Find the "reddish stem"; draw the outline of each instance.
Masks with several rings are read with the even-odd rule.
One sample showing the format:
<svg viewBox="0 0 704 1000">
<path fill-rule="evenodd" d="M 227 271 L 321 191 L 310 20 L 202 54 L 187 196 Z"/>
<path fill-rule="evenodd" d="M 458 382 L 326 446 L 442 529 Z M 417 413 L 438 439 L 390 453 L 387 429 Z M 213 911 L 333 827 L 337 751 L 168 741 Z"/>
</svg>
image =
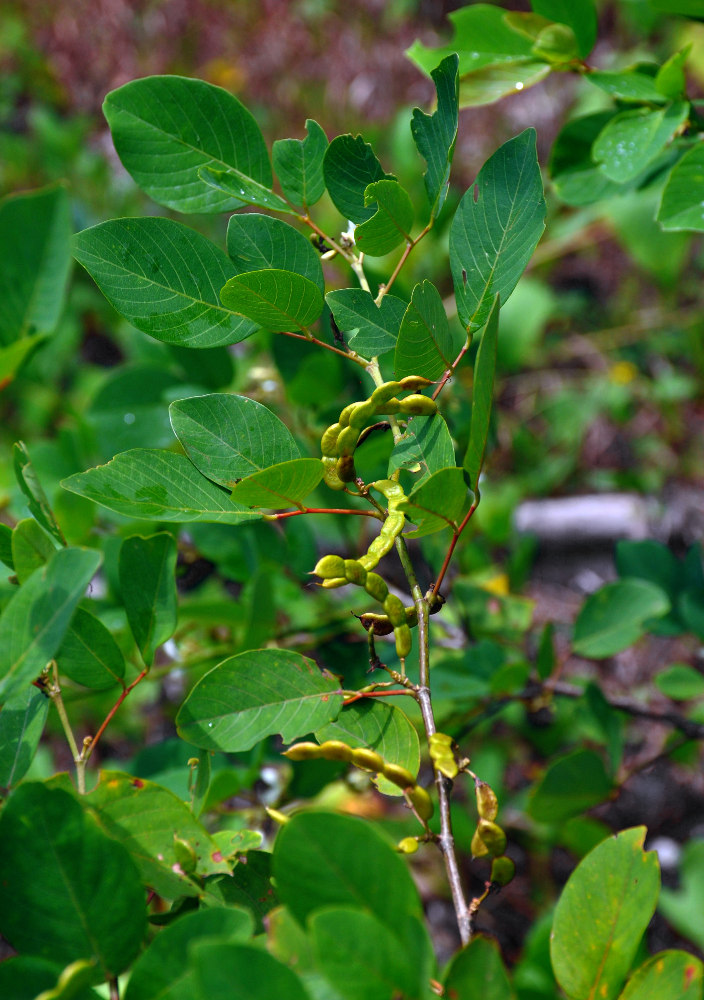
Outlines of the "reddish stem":
<svg viewBox="0 0 704 1000">
<path fill-rule="evenodd" d="M 144 678 L 148 672 L 148 668 L 145 667 L 132 683 L 125 688 L 109 712 L 95 735 L 91 741 L 84 758 L 84 762 L 88 760 L 108 725 L 123 702 L 129 694 Z"/>
<path fill-rule="evenodd" d="M 290 331 L 277 331 L 282 335 L 300 339 L 324 348 L 358 364 L 366 368 L 369 362 L 353 351 L 344 351 L 314 337 L 312 335 L 308 336 Z"/>
<path fill-rule="evenodd" d="M 432 399 L 436 399 L 456 370 L 465 353 L 466 353 L 469 347 L 469 342 L 466 342 L 451 367 L 447 369 L 432 395 Z"/>
<path fill-rule="evenodd" d="M 269 520 L 278 520 L 294 516 L 298 516 L 304 514 L 340 514 L 364 516 L 378 518 L 376 511 L 371 511 L 354 509 L 332 508 L 310 508 L 306 507 L 298 510 L 272 514 L 267 516 Z"/>
<path fill-rule="evenodd" d="M 393 689 L 395 690 L 387 691 L 357 692 L 353 695 L 343 701 L 343 707 L 347 706 L 363 698 L 389 697 L 393 697 L 401 695 L 409 695 L 415 697 L 415 691 L 407 689 Z"/>
<path fill-rule="evenodd" d="M 437 579 L 431 591 L 432 596 L 437 596 L 456 546 L 458 540 L 475 511 L 479 502 L 477 498 L 472 505 L 461 523 L 455 532 L 453 536 Z"/>
</svg>

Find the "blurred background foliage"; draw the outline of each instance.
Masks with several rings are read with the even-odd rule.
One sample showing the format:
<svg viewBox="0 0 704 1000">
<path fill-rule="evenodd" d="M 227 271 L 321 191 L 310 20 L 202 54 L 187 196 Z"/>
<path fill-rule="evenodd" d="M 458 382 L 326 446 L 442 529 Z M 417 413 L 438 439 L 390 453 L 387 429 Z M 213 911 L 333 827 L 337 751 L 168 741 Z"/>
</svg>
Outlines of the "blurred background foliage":
<svg viewBox="0 0 704 1000">
<path fill-rule="evenodd" d="M 549 226 L 525 276 L 502 312 L 497 403 L 481 507 L 457 553 L 453 608 L 436 627 L 435 693 L 439 723 L 472 752 L 473 767 L 499 794 L 520 874 L 513 885 L 481 911 L 479 928 L 498 933 L 515 961 L 528 923 L 548 906 L 572 864 L 609 830 L 637 821 L 678 840 L 704 835 L 698 746 L 648 725 L 624 734 L 623 718 L 599 694 L 637 694 L 672 663 L 687 666 L 684 702 L 691 718 L 702 720 L 700 635 L 676 628 L 599 664 L 571 659 L 568 673 L 591 682 L 586 695 L 547 703 L 519 697 L 535 664 L 546 678 L 569 646 L 569 630 L 585 594 L 616 574 L 611 551 L 594 564 L 593 553 L 544 552 L 513 528 L 515 510 L 524 499 L 628 491 L 651 498 L 664 516 L 682 491 L 703 509 L 704 351 L 701 275 L 704 247 L 698 234 L 663 232 L 653 219 L 658 192 L 650 187 L 581 208 L 564 206 L 547 185 Z M 407 127 L 412 106 L 428 107 L 434 89 L 403 54 L 415 39 L 436 46 L 451 37 L 446 15 L 463 4 L 436 0 L 96 0 L 10 0 L 0 11 L 0 196 L 64 183 L 75 230 L 118 216 L 169 214 L 138 191 L 112 149 L 100 106 L 106 92 L 136 77 L 165 72 L 200 77 L 234 92 L 254 113 L 268 140 L 302 136 L 306 117 L 315 118 L 329 135 L 361 131 L 419 204 L 424 204 L 422 168 Z M 57 328 L 41 341 L 0 395 L 0 517 L 8 524 L 25 515 L 9 458 L 12 441 L 23 439 L 71 543 L 98 545 L 105 552 L 104 592 L 95 595 L 101 618 L 127 647 L 116 558 L 122 536 L 154 529 L 111 514 L 58 487 L 59 480 L 132 447 L 175 447 L 166 409 L 171 400 L 217 390 L 247 394 L 273 408 L 312 454 L 321 430 L 337 417 L 341 400 L 364 398 L 368 387 L 336 357 L 290 339 L 261 334 L 229 350 L 188 351 L 149 340 L 116 315 L 81 268 L 74 269 Z M 305 581 L 319 551 L 362 551 L 366 526 L 293 518 L 284 528 L 263 524 L 238 529 L 196 524 L 179 537 L 180 628 L 155 671 L 162 683 L 140 687 L 102 742 L 103 757 L 163 783 L 183 784 L 188 748 L 173 739 L 175 709 L 194 680 L 225 656 L 273 641 L 297 648 L 356 684 L 366 673 L 366 647 L 350 615 L 352 595 L 324 594 Z M 530 124 L 536 127 L 542 165 L 567 118 L 603 107 L 600 96 L 569 75 L 557 74 L 523 94 L 462 113 L 448 207 L 403 271 L 393 293 L 407 299 L 415 283 L 428 276 L 452 303 L 447 250 L 448 222 L 459 198 L 495 147 Z M 326 762 L 281 767 L 275 747 L 232 758 L 220 779 L 219 822 L 239 826 L 241 810 L 310 794 L 380 818 L 379 800 L 333 781 L 342 769 Z M 605 69 L 668 56 L 689 44 L 688 88 L 696 98 L 704 91 L 704 23 L 664 16 L 645 0 L 599 3 L 599 42 L 589 61 Z M 584 818 L 585 801 L 574 802 L 556 822 L 539 795 L 547 761 L 587 744 L 602 755 L 582 762 L 600 812 Z M 442 407 L 462 452 L 469 415 L 471 368 L 461 369 Z M 524 998 L 537 997 L 547 953 L 545 926 L 537 923 L 524 953 Z M 89 732 L 110 706 L 113 695 L 87 697 L 78 684 L 66 697 Z M 366 478 L 384 474 L 390 443 L 374 436 L 359 451 Z M 42 777 L 67 764 L 66 749 L 54 738 L 42 748 L 31 772 Z M 439 534 L 418 542 L 428 586 L 448 544 Z M 702 536 L 696 516 L 664 538 L 681 555 Z M 183 220 L 223 245 L 226 219 L 201 216 Z M 474 826 L 460 795 L 456 807 L 457 840 L 466 851 Z M 431 899 L 440 873 L 421 858 L 417 872 Z M 334 233 L 341 220 L 326 199 L 315 217 Z M 402 809 L 385 815 L 400 837 L 409 824 Z M 652 704 L 669 705 L 677 686 L 671 677 Z M 389 261 L 369 261 L 371 282 L 384 280 Z M 658 947 L 669 945 L 674 932 L 656 927 Z M 330 283 L 350 281 L 331 264 Z M 3 579 L 0 598 L 6 602 L 12 588 Z"/>
</svg>

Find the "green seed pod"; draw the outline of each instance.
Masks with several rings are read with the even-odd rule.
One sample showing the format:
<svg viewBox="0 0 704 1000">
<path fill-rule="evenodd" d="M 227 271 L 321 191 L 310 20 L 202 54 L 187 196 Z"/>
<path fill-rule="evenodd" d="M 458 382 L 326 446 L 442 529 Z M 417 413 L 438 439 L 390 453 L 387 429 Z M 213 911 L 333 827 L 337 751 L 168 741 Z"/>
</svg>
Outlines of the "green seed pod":
<svg viewBox="0 0 704 1000">
<path fill-rule="evenodd" d="M 498 813 L 498 801 L 496 796 L 492 789 L 487 783 L 480 781 L 476 781 L 475 788 L 478 814 L 482 820 L 494 821 Z"/>
<path fill-rule="evenodd" d="M 321 757 L 320 746 L 312 742 L 301 742 L 293 745 L 283 752 L 284 756 L 293 761 L 299 761 L 304 760 L 317 759 Z"/>
<path fill-rule="evenodd" d="M 348 559 L 344 561 L 344 574 L 348 582 L 352 583 L 359 586 L 364 586 L 367 578 L 367 572 L 363 565 L 357 560 Z"/>
<path fill-rule="evenodd" d="M 508 857 L 503 855 L 493 859 L 491 869 L 490 879 L 492 883 L 501 886 L 507 885 L 513 878 L 515 874 L 515 863 Z"/>
<path fill-rule="evenodd" d="M 173 844 L 176 860 L 183 873 L 187 875 L 193 875 L 197 867 L 197 856 L 193 847 L 189 842 L 174 835 L 174 840 Z"/>
<path fill-rule="evenodd" d="M 380 603 L 384 603 L 389 593 L 387 583 L 377 574 L 372 572 L 368 572 L 364 586 L 367 593 Z"/>
<path fill-rule="evenodd" d="M 321 585 L 324 589 L 336 589 L 342 586 L 345 586 L 348 582 L 346 577 L 337 577 L 324 580 Z"/>
<path fill-rule="evenodd" d="M 401 388 L 405 391 L 417 392 L 433 384 L 432 381 L 422 376 L 416 375 L 411 375 L 403 378 L 400 381 Z"/>
<path fill-rule="evenodd" d="M 412 646 L 412 638 L 409 626 L 405 624 L 404 625 L 395 627 L 394 630 L 396 652 L 400 659 L 405 659 L 410 653 Z"/>
<path fill-rule="evenodd" d="M 406 619 L 405 608 L 401 600 L 394 594 L 389 593 L 384 602 L 384 610 L 388 616 L 390 621 L 394 627 L 406 626 Z"/>
<path fill-rule="evenodd" d="M 400 412 L 401 407 L 400 400 L 393 396 L 392 398 L 381 404 L 374 410 L 377 415 L 392 415 Z"/>
<path fill-rule="evenodd" d="M 352 748 L 343 742 L 338 740 L 330 740 L 322 743 L 319 748 L 320 752 L 320 756 L 327 760 L 350 762 L 352 755 Z"/>
<path fill-rule="evenodd" d="M 390 551 L 393 546 L 394 538 L 385 536 L 382 528 L 382 533 L 373 540 L 369 546 L 367 554 L 375 558 L 375 566 L 382 557 Z"/>
<path fill-rule="evenodd" d="M 337 452 L 339 456 L 352 455 L 359 437 L 359 429 L 349 426 L 343 428 L 338 437 L 337 444 Z"/>
<path fill-rule="evenodd" d="M 486 857 L 489 853 L 489 849 L 481 838 L 477 829 L 473 836 L 470 849 L 472 858 L 476 859 Z"/>
<path fill-rule="evenodd" d="M 345 484 L 340 478 L 337 473 L 337 465 L 339 460 L 323 457 L 323 462 L 325 467 L 323 477 L 324 481 L 328 487 L 334 490 L 344 490 Z"/>
<path fill-rule="evenodd" d="M 439 752 L 434 755 L 431 747 L 430 753 L 435 769 L 449 779 L 454 779 L 457 775 L 459 771 L 454 755 L 446 749 L 441 753 Z"/>
<path fill-rule="evenodd" d="M 382 536 L 389 541 L 391 546 L 397 537 L 402 532 L 405 522 L 405 513 L 398 511 L 392 510 L 388 515 L 384 523 L 382 530 Z"/>
<path fill-rule="evenodd" d="M 402 839 L 397 846 L 397 851 L 404 854 L 412 854 L 417 852 L 419 848 L 419 841 L 414 837 L 409 836 Z"/>
<path fill-rule="evenodd" d="M 371 400 L 366 400 L 355 405 L 349 419 L 350 426 L 354 427 L 360 430 L 364 427 L 375 414 L 375 407 Z"/>
<path fill-rule="evenodd" d="M 384 767 L 384 761 L 380 754 L 372 750 L 364 748 L 352 749 L 351 763 L 360 768 L 376 773 L 382 772 Z"/>
<path fill-rule="evenodd" d="M 392 480 L 384 479 L 386 480 L 379 480 L 369 485 L 376 490 L 389 500 L 397 503 L 401 500 L 406 499 L 402 486 L 398 483 Z"/>
<path fill-rule="evenodd" d="M 322 455 L 331 457 L 337 455 L 337 440 L 342 427 L 339 422 L 329 426 L 323 434 L 321 440 L 321 449 Z"/>
<path fill-rule="evenodd" d="M 350 455 L 345 455 L 338 459 L 335 467 L 336 475 L 342 483 L 353 482 L 356 478 L 356 472 L 354 458 Z"/>
<path fill-rule="evenodd" d="M 367 612 L 358 617 L 365 629 L 372 632 L 376 636 L 383 636 L 391 634 L 393 627 L 389 621 L 388 617 L 384 615 Z"/>
<path fill-rule="evenodd" d="M 349 425 L 351 416 L 358 403 L 354 402 L 347 405 L 341 412 L 338 421 L 341 428 L 347 427 Z"/>
<path fill-rule="evenodd" d="M 437 403 L 428 396 L 413 394 L 401 400 L 401 412 L 406 415 L 416 416 L 420 415 L 427 416 L 433 416 L 437 411 Z"/>
<path fill-rule="evenodd" d="M 505 832 L 497 824 L 492 821 L 480 819 L 477 828 L 477 832 L 487 848 L 489 853 L 494 857 L 498 857 L 504 853 L 506 848 L 507 840 Z"/>
<path fill-rule="evenodd" d="M 410 802 L 421 820 L 426 822 L 432 817 L 434 810 L 433 804 L 427 791 L 423 788 L 417 785 L 412 788 L 405 791 Z"/>
<path fill-rule="evenodd" d="M 312 572 L 323 579 L 327 579 L 345 576 L 345 560 L 340 556 L 331 554 L 321 558 L 317 563 Z"/>
<path fill-rule="evenodd" d="M 391 782 L 404 790 L 415 786 L 415 779 L 409 770 L 401 766 L 384 762 L 383 775 Z"/>
<path fill-rule="evenodd" d="M 429 744 L 431 748 L 435 745 L 446 747 L 451 747 L 454 741 L 452 737 L 448 734 L 439 732 L 434 732 L 429 738 Z"/>
<path fill-rule="evenodd" d="M 376 388 L 369 399 L 376 408 L 392 399 L 402 388 L 401 383 L 396 381 L 389 381 Z"/>
</svg>

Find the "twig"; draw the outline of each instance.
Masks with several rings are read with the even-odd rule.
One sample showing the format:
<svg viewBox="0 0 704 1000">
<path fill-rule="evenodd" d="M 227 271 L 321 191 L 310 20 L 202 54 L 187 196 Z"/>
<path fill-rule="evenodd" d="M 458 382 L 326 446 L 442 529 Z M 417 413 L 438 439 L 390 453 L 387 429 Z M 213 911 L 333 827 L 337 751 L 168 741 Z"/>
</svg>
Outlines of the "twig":
<svg viewBox="0 0 704 1000">
<path fill-rule="evenodd" d="M 85 761 L 84 754 L 79 751 L 66 711 L 61 692 L 57 662 L 52 659 L 50 666 L 53 676 L 53 680 L 45 689 L 57 712 L 72 755 L 76 771 L 77 786 L 79 794 L 85 794 L 86 789 L 85 778 Z"/>
<path fill-rule="evenodd" d="M 432 399 L 436 399 L 444 388 L 447 383 L 454 374 L 460 362 L 471 345 L 471 340 L 469 336 L 452 365 L 444 373 L 437 387 L 432 394 Z"/>
<path fill-rule="evenodd" d="M 438 593 L 448 568 L 458 540 L 477 508 L 480 499 L 477 497 L 461 523 L 455 531 L 438 576 L 430 592 L 431 597 L 436 597 Z"/>
<path fill-rule="evenodd" d="M 148 669 L 146 666 L 132 683 L 125 688 L 109 712 L 95 735 L 90 741 L 86 740 L 84 745 L 83 760 L 87 762 L 108 725 L 123 702 L 129 694 L 144 678 L 148 674 Z"/>
<path fill-rule="evenodd" d="M 426 225 L 426 226 L 416 238 L 407 242 L 402 255 L 392 273 L 387 283 L 380 288 L 379 293 L 376 300 L 376 304 L 379 305 L 384 296 L 390 289 L 394 283 L 414 247 L 425 237 L 432 227 L 432 221 Z"/>
<path fill-rule="evenodd" d="M 275 521 L 304 514 L 334 514 L 351 515 L 371 517 L 379 519 L 379 515 L 376 511 L 342 508 L 338 509 L 332 508 L 312 508 L 304 507 L 299 510 L 263 515 L 264 520 Z"/>
<path fill-rule="evenodd" d="M 369 365 L 369 361 L 365 359 L 353 351 L 344 351 L 317 338 L 311 335 L 300 334 L 289 331 L 277 331 L 282 335 L 303 340 L 308 343 L 314 344 L 339 355 L 365 368 Z"/>
</svg>

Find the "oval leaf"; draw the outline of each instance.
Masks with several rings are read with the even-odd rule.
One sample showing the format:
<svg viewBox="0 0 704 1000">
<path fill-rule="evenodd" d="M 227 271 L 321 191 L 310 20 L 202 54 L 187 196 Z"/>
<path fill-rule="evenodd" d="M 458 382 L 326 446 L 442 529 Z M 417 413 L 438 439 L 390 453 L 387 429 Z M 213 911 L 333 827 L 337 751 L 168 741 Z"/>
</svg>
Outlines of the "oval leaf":
<svg viewBox="0 0 704 1000">
<path fill-rule="evenodd" d="M 324 471 L 323 463 L 319 459 L 307 458 L 301 458 L 275 465 L 249 476 L 236 485 L 232 492 L 232 499 L 237 503 L 249 507 L 276 509 L 298 505 L 312 492 L 322 479 Z"/>
<path fill-rule="evenodd" d="M 646 962 L 632 975 L 618 1000 L 701 1000 L 704 969 L 700 960 L 687 952 L 676 950 L 661 951 Z"/>
<path fill-rule="evenodd" d="M 490 424 L 497 353 L 500 303 L 498 295 L 494 301 L 481 340 L 475 363 L 473 383 L 470 435 L 463 466 L 468 475 L 471 489 L 478 496 L 479 480 L 483 465 Z"/>
<path fill-rule="evenodd" d="M 687 230 L 700 232 L 704 231 L 704 151 L 702 143 L 698 143 L 676 163 L 670 174 L 662 194 L 662 200 L 658 211 L 657 220 L 665 230 L 672 231 Z"/>
<path fill-rule="evenodd" d="M 226 393 L 217 393 L 174 401 L 169 409 L 173 430 L 196 468 L 210 480 L 230 488 L 239 480 L 270 466 L 298 458 L 300 453 L 291 433 L 279 418 L 261 403 L 249 398 Z"/>
<path fill-rule="evenodd" d="M 33 518 L 27 518 L 18 522 L 12 532 L 12 559 L 15 573 L 20 583 L 24 583 L 35 570 L 46 563 L 51 556 L 57 551 L 57 546 L 51 535 Z"/>
<path fill-rule="evenodd" d="M 455 466 L 455 454 L 452 440 L 445 419 L 438 413 L 430 417 L 415 417 L 408 425 L 405 431 L 395 444 L 389 461 L 388 476 L 399 468 L 404 469 L 414 474 L 414 487 L 426 481 L 429 476 L 445 468 Z"/>
<path fill-rule="evenodd" d="M 660 587 L 648 581 L 636 579 L 624 579 L 606 585 L 588 597 L 579 614 L 574 628 L 573 649 L 578 655 L 597 659 L 614 655 L 630 646 L 645 634 L 647 620 L 660 617 L 670 610 L 670 602 L 665 593 Z"/>
<path fill-rule="evenodd" d="M 117 456 L 105 465 L 72 476 L 62 482 L 63 487 L 117 512 L 133 518 L 181 522 L 200 521 L 236 524 L 260 516 L 254 512 L 232 503 L 227 493 L 205 479 L 185 456 L 153 449 L 133 449 Z"/>
<path fill-rule="evenodd" d="M 271 187 L 272 177 L 266 146 L 256 120 L 237 98 L 223 89 L 199 80 L 175 76 L 153 76 L 132 81 L 108 94 L 103 107 L 116 150 L 124 166 L 142 189 L 158 203 L 185 213 L 232 211 L 243 204 L 242 200 L 217 190 L 203 181 L 199 175 L 200 167 L 212 166 L 219 169 L 233 168 L 265 187 Z"/>
<path fill-rule="evenodd" d="M 612 783 L 608 776 L 601 756 L 593 750 L 584 749 L 574 751 L 551 764 L 534 790 L 528 806 L 528 813 L 540 822 L 560 823 L 606 800 L 612 791 Z"/>
<path fill-rule="evenodd" d="M 481 984 L 481 1000 L 513 1000 L 514 996 L 508 976 L 495 940 L 476 935 L 470 944 L 455 956 L 447 971 L 444 982 L 447 997 L 455 997 L 471 996 L 476 990 L 477 984 Z"/>
<path fill-rule="evenodd" d="M 260 947 L 222 943 L 210 940 L 195 943 L 192 952 L 194 975 L 198 990 L 195 996 L 201 1000 L 207 998 L 226 997 L 230 1000 L 271 1000 L 275 997 L 290 1000 L 310 1000 L 309 995 L 297 975 L 285 965 L 279 962 Z"/>
<path fill-rule="evenodd" d="M 250 749 L 264 737 L 279 733 L 287 744 L 337 718 L 342 702 L 338 679 L 322 674 L 311 661 L 289 650 L 255 650 L 228 658 L 204 676 L 195 686 L 176 717 L 179 734 L 187 742 L 204 749 L 238 752 Z"/>
<path fill-rule="evenodd" d="M 268 208 L 272 210 L 293 214 L 297 214 L 295 209 L 273 192 L 270 187 L 258 183 L 239 171 L 231 170 L 222 170 L 209 166 L 199 169 L 199 177 L 207 184 L 245 203 Z"/>
<path fill-rule="evenodd" d="M 365 356 L 371 357 L 382 355 L 395 347 L 400 327 L 407 305 L 404 301 L 392 295 L 385 295 L 378 307 L 369 292 L 363 289 L 350 289 L 331 290 L 325 297 L 339 328 L 348 339 L 350 348 Z"/>
<path fill-rule="evenodd" d="M 321 314 L 324 303 L 321 291 L 313 281 L 294 272 L 272 268 L 244 273 L 228 280 L 220 292 L 221 301 L 227 308 L 252 320 L 262 327 L 275 332 L 296 329 L 306 330 Z"/>
<path fill-rule="evenodd" d="M 116 310 L 139 329 L 160 341 L 189 347 L 208 348 L 240 342 L 255 331 L 256 325 L 221 304 L 218 294 L 221 288 L 237 271 L 224 253 L 209 240 L 180 223 L 165 218 L 140 218 L 109 221 L 85 230 L 74 237 L 74 256 L 87 270 Z"/>
<path fill-rule="evenodd" d="M 109 631 L 101 621 L 80 606 L 75 612 L 68 630 L 56 655 L 57 666 L 60 674 L 68 677 L 78 683 L 95 690 L 102 690 L 113 686 L 121 681 L 125 672 L 125 663 L 122 651 Z"/>
<path fill-rule="evenodd" d="M 414 287 L 411 300 L 404 315 L 399 331 L 394 360 L 394 372 L 397 379 L 410 374 L 421 375 L 433 381 L 452 365 L 455 353 L 446 313 L 440 294 L 434 285 L 427 279 Z"/>
<path fill-rule="evenodd" d="M 590 1000 L 595 997 L 611 1000 L 618 996 L 639 946 L 640 939 L 655 909 L 660 883 L 659 867 L 656 852 L 644 853 L 643 846 L 646 830 L 642 827 L 627 830 L 602 842 L 583 859 L 568 880 L 556 907 L 551 938 L 551 959 L 557 980 L 571 1000 Z"/>
<path fill-rule="evenodd" d="M 406 532 L 404 537 L 420 537 L 449 527 L 456 528 L 464 515 L 467 507 L 467 490 L 462 470 L 458 468 L 444 468 L 429 477 L 419 486 L 398 506 L 418 527 L 412 531 Z"/>
<path fill-rule="evenodd" d="M 227 252 L 239 273 L 254 271 L 271 268 L 297 273 L 313 282 L 324 293 L 324 278 L 319 254 L 308 239 L 300 232 L 282 220 L 254 213 L 234 215 L 229 220 L 227 234 Z"/>
<path fill-rule="evenodd" d="M 625 111 L 610 120 L 594 142 L 592 150 L 593 159 L 600 164 L 602 172 L 610 179 L 621 185 L 636 178 L 673 138 L 687 120 L 690 106 L 682 101 L 659 110 L 640 108 Z"/>
</svg>

